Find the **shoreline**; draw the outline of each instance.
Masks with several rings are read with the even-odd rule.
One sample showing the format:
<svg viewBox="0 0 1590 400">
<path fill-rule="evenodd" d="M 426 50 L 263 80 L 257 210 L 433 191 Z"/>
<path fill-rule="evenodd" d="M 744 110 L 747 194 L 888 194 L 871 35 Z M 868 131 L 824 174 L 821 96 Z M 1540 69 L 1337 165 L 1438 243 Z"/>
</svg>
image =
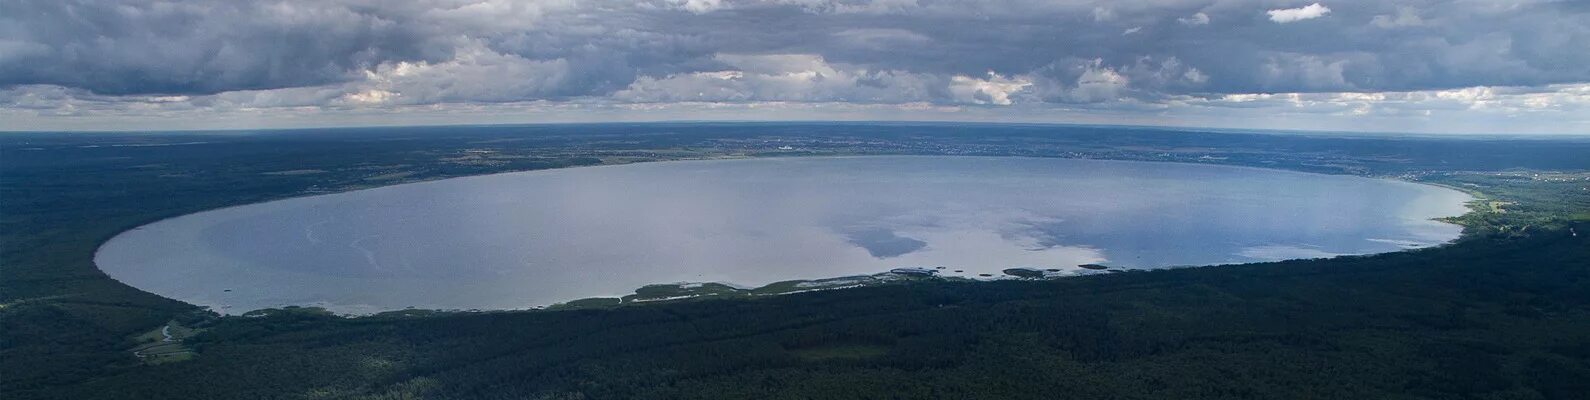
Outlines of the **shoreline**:
<svg viewBox="0 0 1590 400">
<path fill-rule="evenodd" d="M 369 187 L 345 187 L 335 191 L 320 193 L 296 193 L 284 196 L 267 196 L 266 200 L 219 207 L 158 218 L 115 233 L 97 242 L 92 258 L 95 269 L 114 281 L 140 291 L 144 290 L 115 278 L 99 266 L 100 253 L 107 244 L 128 233 L 167 220 L 230 209 L 299 198 L 341 195 L 362 190 L 380 190 L 407 185 L 429 184 L 445 180 L 482 178 L 497 175 L 547 173 L 564 169 L 612 167 L 634 164 L 669 162 L 705 162 L 789 158 L 933 157 L 1060 159 L 1123 163 L 1181 164 L 1218 168 L 1232 168 L 1315 175 L 1357 177 L 1436 187 L 1462 193 L 1470 197 L 1463 202 L 1464 213 L 1427 220 L 1463 228 L 1457 236 L 1444 242 L 1411 248 L 1404 247 L 1393 251 L 1339 255 L 1325 258 L 1352 257 L 1413 251 L 1448 246 L 1472 236 L 1468 226 L 1452 221 L 1477 212 L 1477 206 L 1488 197 L 1478 190 L 1413 180 L 1398 176 L 1378 176 L 1347 173 L 1325 173 L 1284 168 L 1197 162 L 1106 159 L 1079 157 L 1061 157 L 905 154 L 787 155 L 768 156 L 689 157 L 674 159 L 644 160 L 608 164 L 584 165 L 500 172 L 395 182 Z M 466 312 L 513 312 L 583 308 L 590 303 L 600 307 L 696 299 L 713 296 L 718 298 L 763 296 L 801 293 L 818 290 L 831 290 L 894 283 L 902 279 L 875 279 L 888 272 L 869 274 L 775 282 L 755 287 L 745 287 L 723 282 L 688 282 L 649 284 L 635 289 L 634 293 L 612 297 L 594 297 L 575 299 L 553 304 L 483 310 L 410 308 L 362 313 L 334 312 L 337 316 L 352 317 L 378 315 L 386 313 L 419 311 L 441 313 Z M 641 295 L 644 289 L 671 285 L 683 288 L 687 286 L 723 286 L 733 290 L 703 293 L 681 290 L 682 294 L 659 296 Z M 849 279 L 859 277 L 874 277 L 867 283 L 845 286 L 774 290 L 775 286 L 784 286 Z M 226 315 L 248 315 L 256 312 L 292 308 L 323 308 L 308 304 L 256 309 L 237 314 L 149 292 L 157 296 Z M 1258 260 L 1246 262 L 1168 266 L 1154 269 L 1173 269 L 1265 263 L 1308 258 L 1290 258 L 1281 260 Z M 1020 279 L 996 274 L 988 277 L 935 277 L 926 279 L 943 279 L 979 282 Z M 1031 279 L 1055 279 L 1096 274 L 1085 271 Z M 920 280 L 924 278 L 910 278 L 902 281 Z"/>
</svg>

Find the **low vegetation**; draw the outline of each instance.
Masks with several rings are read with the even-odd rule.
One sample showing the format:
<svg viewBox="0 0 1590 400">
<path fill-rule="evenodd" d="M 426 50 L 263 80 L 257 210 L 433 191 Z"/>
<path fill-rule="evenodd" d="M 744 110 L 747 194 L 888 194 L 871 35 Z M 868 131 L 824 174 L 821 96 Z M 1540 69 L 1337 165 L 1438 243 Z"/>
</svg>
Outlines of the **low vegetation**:
<svg viewBox="0 0 1590 400">
<path fill-rule="evenodd" d="M 132 348 L 133 355 L 148 364 L 157 364 L 184 361 L 192 358 L 196 353 L 186 344 L 186 340 L 203 330 L 185 326 L 181 322 L 174 320 L 158 328 L 134 337 L 134 341 L 139 344 Z"/>
</svg>

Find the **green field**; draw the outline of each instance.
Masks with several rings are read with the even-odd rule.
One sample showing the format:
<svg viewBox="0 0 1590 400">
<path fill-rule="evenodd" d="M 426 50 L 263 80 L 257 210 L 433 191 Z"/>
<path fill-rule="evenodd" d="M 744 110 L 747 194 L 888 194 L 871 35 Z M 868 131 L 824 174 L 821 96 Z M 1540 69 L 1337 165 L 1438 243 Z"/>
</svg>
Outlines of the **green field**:
<svg viewBox="0 0 1590 400">
<path fill-rule="evenodd" d="M 132 348 L 133 355 L 148 364 L 157 364 L 189 360 L 196 355 L 192 348 L 186 345 L 185 340 L 203 331 L 182 325 L 180 322 L 174 320 L 158 328 L 133 337 L 133 341 L 139 344 Z"/>
</svg>

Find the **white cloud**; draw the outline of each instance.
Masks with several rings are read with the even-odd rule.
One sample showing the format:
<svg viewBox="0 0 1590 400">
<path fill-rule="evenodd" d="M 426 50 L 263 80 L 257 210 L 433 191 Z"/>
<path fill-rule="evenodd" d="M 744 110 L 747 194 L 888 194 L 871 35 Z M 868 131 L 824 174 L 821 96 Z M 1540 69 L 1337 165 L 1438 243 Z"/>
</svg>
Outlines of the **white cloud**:
<svg viewBox="0 0 1590 400">
<path fill-rule="evenodd" d="M 1268 10 L 1269 19 L 1277 23 L 1287 23 L 1317 18 L 1323 17 L 1331 12 L 1331 9 L 1318 3 L 1314 3 L 1304 7 L 1289 9 Z"/>
<path fill-rule="evenodd" d="M 1373 114 L 1383 116 L 1422 117 L 1436 112 L 1449 113 L 1463 113 L 1465 117 L 1539 115 L 1586 113 L 1590 116 L 1590 83 L 1580 84 L 1552 85 L 1545 88 L 1480 86 L 1445 90 L 1386 92 L 1255 93 L 1243 94 L 1230 94 L 1204 99 L 1187 98 L 1178 100 L 1195 105 L 1265 109 L 1276 108 L 1289 108 L 1289 112 L 1355 115 Z M 1578 117 L 1582 121 L 1590 121 L 1590 117 Z"/>
<path fill-rule="evenodd" d="M 509 31 L 524 28 L 540 22 L 545 15 L 569 10 L 577 6 L 573 0 L 552 0 L 531 2 L 515 0 L 472 0 L 474 1 L 436 4 L 434 8 L 429 8 L 421 13 L 422 17 L 432 20 L 436 24 L 444 24 L 448 26 L 477 31 Z M 291 13 L 290 8 L 284 12 Z"/>
<path fill-rule="evenodd" d="M 723 7 L 722 0 L 668 0 L 674 7 L 696 14 L 703 14 L 718 10 Z"/>
<path fill-rule="evenodd" d="M 1187 17 L 1177 18 L 1179 23 L 1189 26 L 1195 26 L 1208 25 L 1210 21 L 1209 16 L 1205 13 L 1199 12 Z"/>
<path fill-rule="evenodd" d="M 1128 35 L 1140 32 L 1143 28 L 1140 26 L 1135 27 L 1129 28 L 1123 31 L 1122 35 Z"/>
<path fill-rule="evenodd" d="M 387 62 L 363 72 L 365 80 L 348 83 L 350 93 L 341 100 L 358 104 L 386 103 L 423 104 L 450 102 L 501 102 L 532 98 L 555 97 L 570 76 L 570 65 L 564 59 L 534 60 L 515 55 L 499 53 L 478 42 L 458 50 L 452 60 L 441 62 Z"/>
<path fill-rule="evenodd" d="M 784 54 L 762 55 L 718 54 L 713 59 L 732 68 L 719 71 L 685 73 L 658 77 L 644 76 L 611 95 L 613 99 L 629 102 L 667 102 L 682 101 L 715 102 L 782 101 L 793 102 L 824 102 L 841 101 L 861 103 L 904 103 L 936 100 L 931 96 L 935 87 L 943 87 L 942 80 L 930 75 L 892 70 L 872 70 L 848 65 L 828 63 L 822 56 L 807 54 Z"/>
<path fill-rule="evenodd" d="M 1114 20 L 1116 16 L 1113 10 L 1109 8 L 1100 6 L 1093 8 L 1092 13 L 1093 20 L 1096 22 L 1105 22 Z"/>
<path fill-rule="evenodd" d="M 348 103 L 363 104 L 384 104 L 394 100 L 402 94 L 380 89 L 370 89 L 360 92 L 347 93 L 340 99 Z"/>
<path fill-rule="evenodd" d="M 729 66 L 729 70 L 670 75 L 662 77 L 641 77 L 628 87 L 613 94 L 614 99 L 633 102 L 662 102 L 685 101 L 713 102 L 753 101 L 885 103 L 920 103 L 929 102 L 990 105 L 1009 105 L 1014 103 L 1013 95 L 1032 85 L 1031 81 L 1022 77 L 1008 77 L 992 72 L 983 78 L 958 75 L 945 79 L 935 75 L 896 70 L 873 70 L 850 65 L 830 63 L 820 56 L 807 54 L 743 55 L 735 54 L 718 54 L 715 59 Z"/>
<path fill-rule="evenodd" d="M 920 8 L 916 0 L 788 0 L 765 0 L 764 3 L 791 5 L 796 6 L 808 13 L 817 14 L 880 14 L 903 13 Z"/>
<path fill-rule="evenodd" d="M 1100 102 L 1120 99 L 1131 80 L 1111 68 L 1100 66 L 1100 60 L 1096 60 L 1093 64 L 1085 69 L 1083 73 L 1076 79 L 1076 86 L 1067 93 L 1071 101 L 1081 103 Z"/>
<path fill-rule="evenodd" d="M 961 102 L 977 104 L 1012 105 L 1011 95 L 1023 90 L 1032 85 L 1031 80 L 1019 77 L 1008 78 L 991 71 L 986 79 L 982 79 L 965 76 L 957 76 L 953 77 L 949 88 L 955 99 Z"/>
</svg>

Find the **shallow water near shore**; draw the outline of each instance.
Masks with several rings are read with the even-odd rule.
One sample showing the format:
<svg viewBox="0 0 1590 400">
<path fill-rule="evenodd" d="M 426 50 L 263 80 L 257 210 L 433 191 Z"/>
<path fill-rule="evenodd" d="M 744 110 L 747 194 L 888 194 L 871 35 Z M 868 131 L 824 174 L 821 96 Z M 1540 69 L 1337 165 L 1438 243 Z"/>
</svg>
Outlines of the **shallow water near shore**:
<svg viewBox="0 0 1590 400">
<path fill-rule="evenodd" d="M 647 284 L 671 282 L 722 282 L 750 286 L 795 279 L 814 279 L 876 273 L 903 266 L 944 267 L 945 274 L 974 277 L 1016 267 L 1080 272 L 1080 263 L 1135 268 L 1250 262 L 1384 252 L 1443 243 L 1457 237 L 1461 228 L 1430 219 L 1463 214 L 1468 195 L 1454 190 L 1399 181 L 1225 166 L 1065 159 L 895 156 L 682 161 L 536 171 L 451 179 L 232 207 L 168 219 L 120 234 L 100 248 L 95 261 L 110 276 L 146 291 L 231 313 L 290 305 L 319 306 L 348 314 L 412 308 L 445 309 L 516 309 L 589 297 L 623 295 Z"/>
</svg>

